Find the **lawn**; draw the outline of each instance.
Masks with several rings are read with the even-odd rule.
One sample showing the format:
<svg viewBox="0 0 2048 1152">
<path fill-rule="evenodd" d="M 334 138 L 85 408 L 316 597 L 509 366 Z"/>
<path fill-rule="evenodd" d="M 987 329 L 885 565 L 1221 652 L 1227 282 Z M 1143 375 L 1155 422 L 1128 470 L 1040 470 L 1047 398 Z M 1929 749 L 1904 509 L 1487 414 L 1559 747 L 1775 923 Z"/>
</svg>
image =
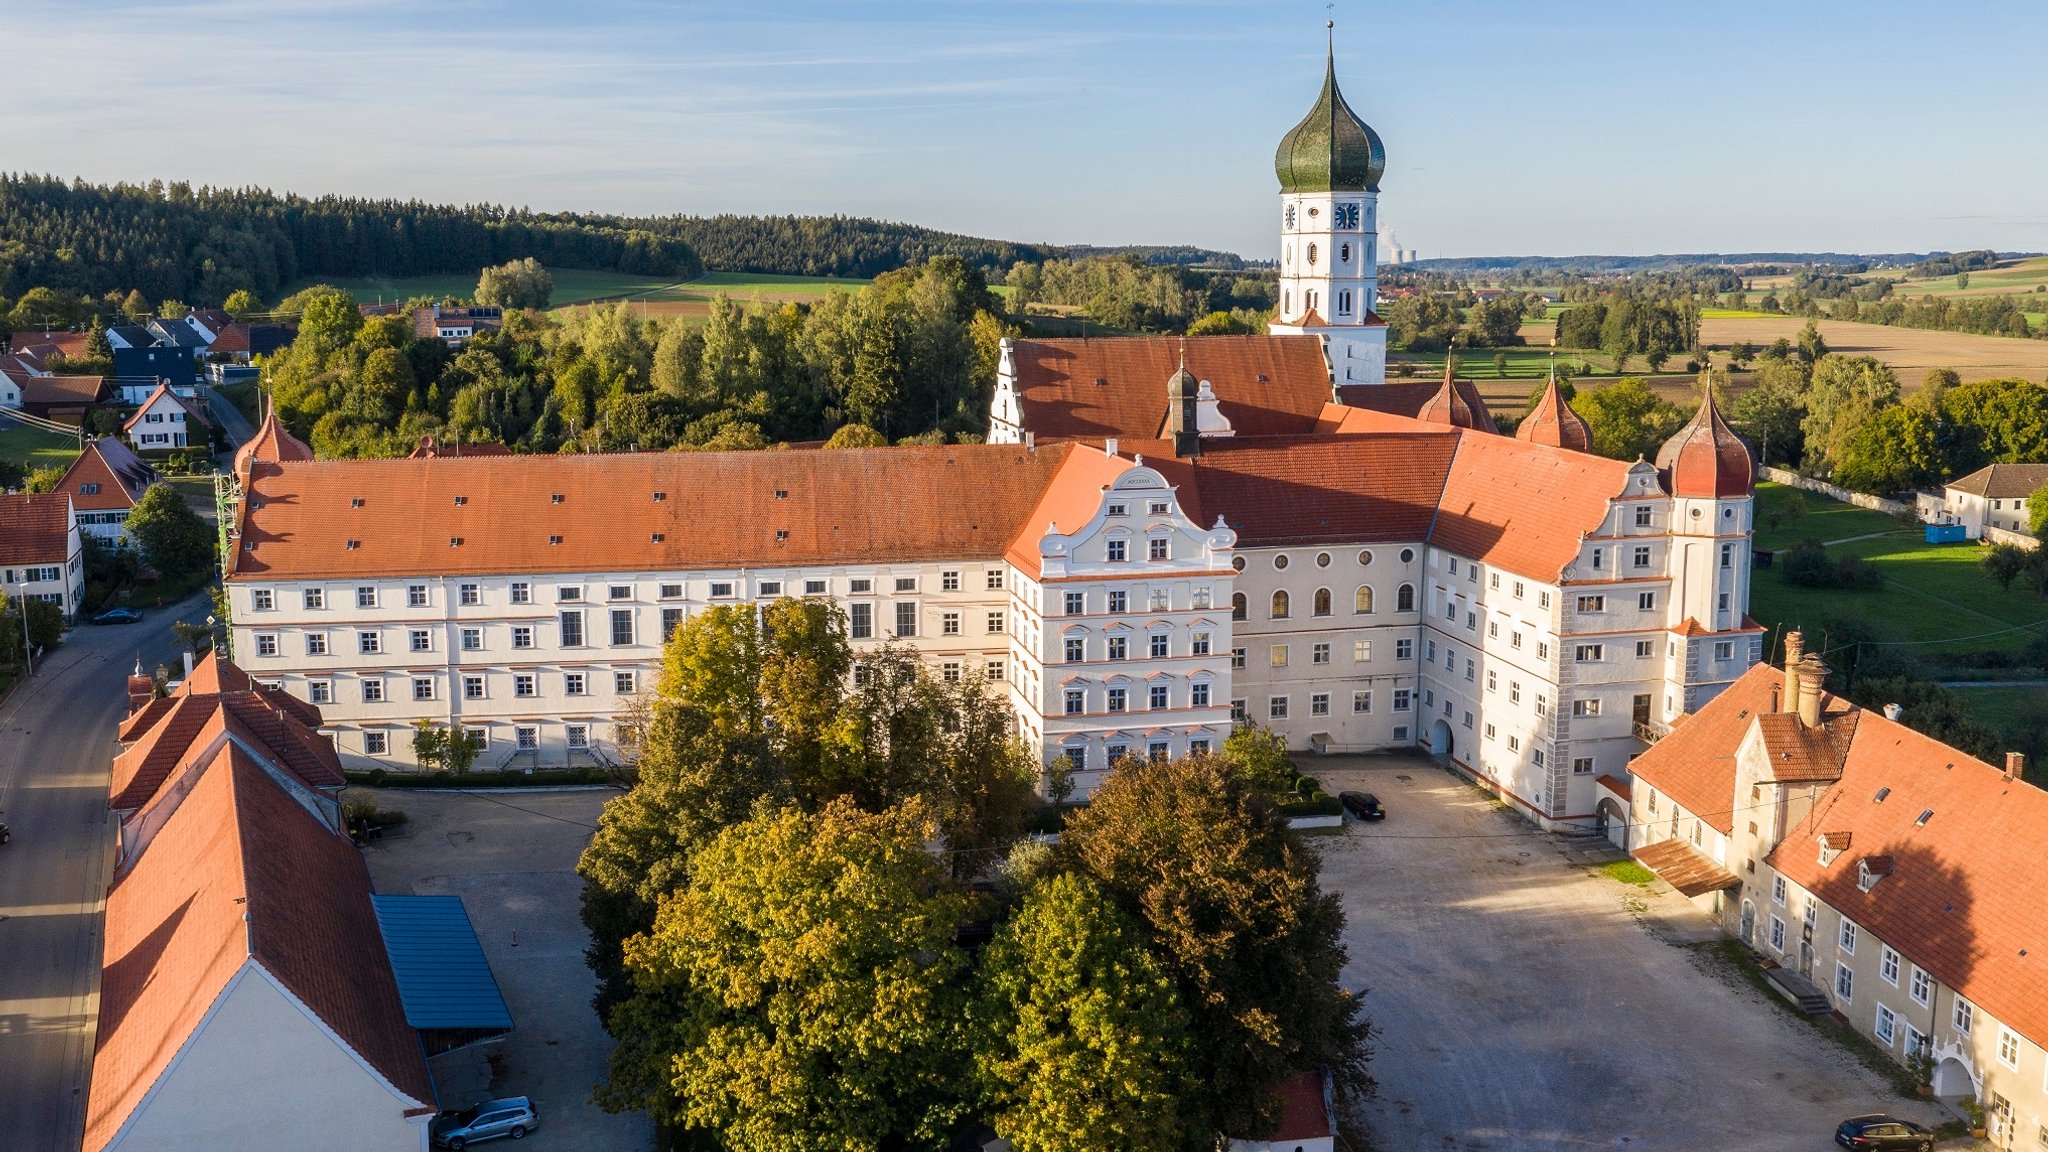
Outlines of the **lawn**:
<svg viewBox="0 0 2048 1152">
<path fill-rule="evenodd" d="M 1765 481 L 1757 484 L 1755 515 L 1757 527 L 1754 540 L 1755 547 L 1774 551 L 1808 539 L 1831 541 L 1869 533 L 1897 531 L 1901 525 L 1888 514 L 1858 507 L 1786 485 Z"/>
<path fill-rule="evenodd" d="M 856 290 L 872 281 L 861 279 L 730 272 L 711 272 L 695 280 L 666 286 L 633 298 L 636 309 L 649 319 L 681 317 L 699 319 L 708 315 L 715 296 L 724 295 L 743 303 L 757 298 L 770 303 L 814 301 L 834 292 Z"/>
<path fill-rule="evenodd" d="M 351 293 L 360 303 L 401 302 L 416 297 L 469 299 L 475 288 L 479 273 L 393 278 L 330 279 L 294 285 L 293 291 L 318 283 L 330 284 Z M 552 303 L 557 306 L 652 293 L 675 284 L 671 278 L 578 269 L 549 269 L 555 285 Z"/>
<path fill-rule="evenodd" d="M 2024 713 L 2048 711 L 2048 685 L 2029 686 L 1981 687 L 1955 686 L 1952 690 L 1962 697 L 1974 719 L 2002 732 L 2011 730 Z"/>
<path fill-rule="evenodd" d="M 1809 632 L 1809 646 L 1827 647 L 1822 621 L 1850 618 L 1871 625 L 1890 642 L 1910 645 L 1914 654 L 1934 659 L 1975 651 L 2015 651 L 2048 627 L 2048 614 L 2030 592 L 2017 584 L 2007 592 L 1978 566 L 1982 547 L 1973 543 L 1927 545 L 1920 530 L 1892 527 L 1881 536 L 1834 545 L 1829 553 L 1858 555 L 1878 568 L 1885 582 L 1874 591 L 1807 588 L 1789 584 L 1778 569 L 1758 569 L 1753 574 L 1750 614 L 1769 629 L 1802 628 Z M 1818 520 L 1831 540 L 1852 533 L 1844 529 L 1883 530 L 1870 527 L 1879 521 L 1891 526 L 1889 518 L 1806 494 L 1811 511 L 1791 521 L 1799 527 L 1758 531 L 1759 546 L 1817 535 L 1807 529 Z"/>
<path fill-rule="evenodd" d="M 53 467 L 66 468 L 80 452 L 75 438 L 45 431 L 34 427 L 7 421 L 0 423 L 0 459 L 21 463 L 30 468 Z"/>
</svg>

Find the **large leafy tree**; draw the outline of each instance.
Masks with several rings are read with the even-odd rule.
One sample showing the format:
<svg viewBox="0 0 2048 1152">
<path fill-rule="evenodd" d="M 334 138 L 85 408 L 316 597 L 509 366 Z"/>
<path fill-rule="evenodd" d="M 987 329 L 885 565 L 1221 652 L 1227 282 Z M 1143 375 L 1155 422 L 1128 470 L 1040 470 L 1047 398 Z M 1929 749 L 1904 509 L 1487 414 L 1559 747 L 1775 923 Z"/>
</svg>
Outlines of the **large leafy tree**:
<svg viewBox="0 0 2048 1152">
<path fill-rule="evenodd" d="M 1852 490 L 1884 495 L 1941 479 L 1942 465 L 1938 450 L 1939 420 L 1929 404 L 1910 403 L 1881 408 L 1862 422 L 1848 437 L 1833 475 L 1837 483 Z"/>
<path fill-rule="evenodd" d="M 1020 1152 L 1156 1152 L 1205 1143 L 1202 1129 L 1188 1125 L 1179 1105 L 1189 1058 L 1186 1016 L 1172 980 L 1148 950 L 1143 930 L 1092 880 L 1070 872 L 1042 880 L 1028 891 L 1021 906 L 981 956 L 973 1016 L 976 1032 L 975 1067 L 993 1127 Z"/>
<path fill-rule="evenodd" d="M 1732 412 L 1733 422 L 1757 447 L 1765 463 L 1797 464 L 1803 453 L 1802 423 L 1806 410 L 1807 368 L 1798 360 L 1781 358 L 1760 362 L 1754 374 L 1752 387 L 1735 402 Z"/>
<path fill-rule="evenodd" d="M 554 287 L 553 277 L 540 262 L 530 256 L 482 270 L 474 295 L 478 304 L 507 308 L 544 309 L 548 307 Z"/>
<path fill-rule="evenodd" d="M 598 1099 L 613 1109 L 644 1108 L 665 1126 L 707 1133 L 729 1152 L 870 1152 L 879 1148 L 943 1149 L 966 1110 L 965 955 L 953 941 L 967 902 L 948 885 L 925 843 L 934 830 L 929 812 L 915 803 L 875 814 L 838 799 L 812 815 L 793 807 L 768 809 L 724 831 L 703 850 L 688 886 L 663 901 L 652 931 L 627 942 L 627 963 L 636 992 L 613 1016 L 620 1042 Z"/>
<path fill-rule="evenodd" d="M 1593 438 L 1593 449 L 1597 454 L 1624 461 L 1653 456 L 1659 446 L 1682 426 L 1689 414 L 1685 410 L 1657 396 L 1642 379 L 1628 376 L 1612 384 L 1580 391 L 1573 403 L 1574 410 L 1587 422 Z"/>
<path fill-rule="evenodd" d="M 169 485 L 157 484 L 150 487 L 132 509 L 126 524 L 126 532 L 139 546 L 150 564 L 167 577 L 178 578 L 194 575 L 208 568 L 213 562 L 215 535 L 213 530 Z"/>
<path fill-rule="evenodd" d="M 1195 755 L 1168 761 L 1130 759 L 1109 774 L 1085 808 L 1069 819 L 1060 848 L 1075 868 L 1093 878 L 1145 926 L 1154 956 L 1167 968 L 1190 1015 L 1195 1066 L 1182 1112 L 1200 1132 L 1257 1136 L 1278 1120 L 1274 1087 L 1301 1068 L 1324 1063 L 1348 1089 L 1368 1089 L 1369 1030 L 1359 1001 L 1340 987 L 1342 915 L 1335 898 L 1320 891 L 1315 857 L 1261 793 L 1218 757 Z"/>
<path fill-rule="evenodd" d="M 1891 370 L 1871 357 L 1850 357 L 1837 354 L 1823 356 L 1814 362 L 1806 398 L 1806 414 L 1801 423 L 1808 466 L 1829 472 L 1841 465 L 1850 453 L 1849 446 L 1859 428 L 1880 410 L 1898 403 L 1900 391 L 1897 379 Z"/>
</svg>

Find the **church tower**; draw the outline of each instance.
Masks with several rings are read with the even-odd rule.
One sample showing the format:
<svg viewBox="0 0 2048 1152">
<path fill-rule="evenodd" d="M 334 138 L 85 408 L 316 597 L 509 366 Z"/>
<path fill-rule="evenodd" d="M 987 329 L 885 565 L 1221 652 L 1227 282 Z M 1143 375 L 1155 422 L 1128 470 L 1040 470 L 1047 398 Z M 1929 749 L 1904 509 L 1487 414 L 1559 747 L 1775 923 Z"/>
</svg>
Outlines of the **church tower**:
<svg viewBox="0 0 2048 1152">
<path fill-rule="evenodd" d="M 1319 98 L 1306 117 L 1284 136 L 1275 155 L 1281 198 L 1280 300 L 1269 331 L 1277 335 L 1308 334 L 1322 336 L 1336 385 L 1385 383 L 1386 327 L 1373 310 L 1376 301 L 1378 225 L 1376 203 L 1386 159 L 1381 139 L 1348 107 L 1335 80 L 1333 38 L 1326 56 L 1326 75 Z"/>
</svg>

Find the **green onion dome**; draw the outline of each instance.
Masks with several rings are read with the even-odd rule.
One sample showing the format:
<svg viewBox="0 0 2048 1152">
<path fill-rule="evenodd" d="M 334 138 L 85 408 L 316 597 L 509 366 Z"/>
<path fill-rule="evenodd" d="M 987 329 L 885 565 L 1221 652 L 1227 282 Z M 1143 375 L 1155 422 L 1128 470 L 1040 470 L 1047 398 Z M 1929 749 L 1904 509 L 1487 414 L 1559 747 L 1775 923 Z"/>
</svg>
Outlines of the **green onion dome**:
<svg viewBox="0 0 2048 1152">
<path fill-rule="evenodd" d="M 1338 191 L 1364 191 L 1377 193 L 1385 165 L 1384 147 L 1380 137 L 1349 108 L 1335 80 L 1333 48 L 1326 59 L 1326 76 L 1319 99 L 1308 115 L 1283 137 L 1276 154 L 1276 171 L 1283 193 Z"/>
</svg>

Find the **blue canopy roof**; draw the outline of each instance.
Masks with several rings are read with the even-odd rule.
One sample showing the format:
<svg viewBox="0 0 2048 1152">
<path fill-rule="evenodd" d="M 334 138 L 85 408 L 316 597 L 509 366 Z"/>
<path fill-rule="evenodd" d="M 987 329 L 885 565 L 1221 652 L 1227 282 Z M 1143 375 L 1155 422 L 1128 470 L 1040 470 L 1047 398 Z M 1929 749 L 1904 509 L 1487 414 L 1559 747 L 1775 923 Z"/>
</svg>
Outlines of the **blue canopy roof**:
<svg viewBox="0 0 2048 1152">
<path fill-rule="evenodd" d="M 371 899 L 397 983 L 408 1024 L 418 1030 L 512 1030 L 513 1021 L 459 895 L 373 895 Z"/>
</svg>

